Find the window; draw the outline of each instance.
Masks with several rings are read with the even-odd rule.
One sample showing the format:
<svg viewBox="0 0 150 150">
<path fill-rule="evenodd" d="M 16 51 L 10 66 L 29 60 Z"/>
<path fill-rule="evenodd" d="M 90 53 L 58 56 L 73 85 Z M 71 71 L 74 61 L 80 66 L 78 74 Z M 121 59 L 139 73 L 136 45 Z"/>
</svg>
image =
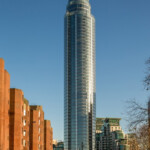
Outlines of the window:
<svg viewBox="0 0 150 150">
<path fill-rule="evenodd" d="M 40 127 L 39 129 L 39 134 L 40 132 Z"/>
<path fill-rule="evenodd" d="M 23 120 L 23 125 L 26 126 L 26 120 Z"/>
<path fill-rule="evenodd" d="M 39 110 L 39 118 L 41 114 Z"/>
<path fill-rule="evenodd" d="M 24 108 L 23 115 L 26 116 L 26 110 Z"/>
<path fill-rule="evenodd" d="M 26 130 L 23 131 L 23 136 L 26 136 Z"/>
<path fill-rule="evenodd" d="M 39 137 L 39 142 L 40 140 L 40 135 Z"/>
<path fill-rule="evenodd" d="M 26 144 L 26 141 L 24 139 L 23 141 L 23 145 L 25 148 Z"/>
<path fill-rule="evenodd" d="M 39 121 L 39 126 L 40 124 L 40 119 Z"/>
</svg>

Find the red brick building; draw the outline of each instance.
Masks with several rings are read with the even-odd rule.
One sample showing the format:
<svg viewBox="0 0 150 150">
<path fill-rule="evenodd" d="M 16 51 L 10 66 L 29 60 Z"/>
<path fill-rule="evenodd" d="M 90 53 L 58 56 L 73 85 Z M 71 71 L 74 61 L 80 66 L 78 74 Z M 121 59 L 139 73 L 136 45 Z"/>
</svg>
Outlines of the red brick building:
<svg viewBox="0 0 150 150">
<path fill-rule="evenodd" d="M 53 129 L 50 123 L 50 150 L 53 150 Z"/>
<path fill-rule="evenodd" d="M 30 106 L 30 150 L 44 150 L 44 113 L 42 107 L 43 106 Z"/>
<path fill-rule="evenodd" d="M 29 135 L 30 121 L 30 108 L 28 100 L 24 99 L 23 110 L 23 117 L 22 115 L 23 121 L 23 125 L 22 129 L 23 135 L 23 141 L 22 142 L 23 146 L 23 150 L 29 150 Z"/>
<path fill-rule="evenodd" d="M 10 91 L 9 93 L 10 85 L 10 76 L 8 72 L 4 69 L 4 61 L 1 57 L 0 59 L 0 150 L 9 150 L 9 107 Z"/>
<path fill-rule="evenodd" d="M 44 150 L 53 150 L 53 130 L 51 126 L 51 124 L 49 120 L 44 120 Z"/>
<path fill-rule="evenodd" d="M 4 65 L 4 61 L 1 57 L 0 60 L 0 150 L 52 150 L 53 148 L 53 130 L 51 126 L 50 121 L 45 121 L 45 124 L 44 121 L 44 113 L 42 107 L 43 106 L 29 106 L 29 102 L 25 99 L 22 90 L 18 89 L 10 89 L 10 77 L 9 73 L 5 70 Z"/>
<path fill-rule="evenodd" d="M 9 125 L 10 129 L 9 131 L 10 133 L 10 138 L 9 136 L 10 146 L 10 150 L 23 150 L 22 137 L 23 139 L 22 133 L 22 129 L 23 123 L 22 119 L 23 111 L 22 112 L 23 105 L 23 101 L 24 99 L 22 90 L 18 89 L 10 89 L 10 127 Z"/>
</svg>

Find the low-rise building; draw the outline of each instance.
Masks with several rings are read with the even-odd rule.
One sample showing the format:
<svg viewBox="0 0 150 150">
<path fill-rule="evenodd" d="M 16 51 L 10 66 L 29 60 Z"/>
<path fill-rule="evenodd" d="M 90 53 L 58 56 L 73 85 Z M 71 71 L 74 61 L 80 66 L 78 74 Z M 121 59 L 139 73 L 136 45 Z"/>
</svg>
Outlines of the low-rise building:
<svg viewBox="0 0 150 150">
<path fill-rule="evenodd" d="M 64 142 L 57 142 L 56 146 L 54 143 L 53 147 L 53 150 L 64 150 Z"/>
</svg>

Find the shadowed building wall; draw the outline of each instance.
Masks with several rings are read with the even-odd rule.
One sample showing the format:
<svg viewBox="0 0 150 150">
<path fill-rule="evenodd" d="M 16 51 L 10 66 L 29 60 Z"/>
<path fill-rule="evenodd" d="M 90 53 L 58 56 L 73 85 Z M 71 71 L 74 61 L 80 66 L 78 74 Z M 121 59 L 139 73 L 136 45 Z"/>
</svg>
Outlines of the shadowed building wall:
<svg viewBox="0 0 150 150">
<path fill-rule="evenodd" d="M 9 150 L 9 118 L 10 102 L 10 77 L 9 73 L 5 70 L 4 75 L 4 137 L 3 135 L 4 141 L 4 150 Z"/>
<path fill-rule="evenodd" d="M 23 111 L 22 113 L 23 103 L 23 94 L 22 90 L 18 89 L 10 89 L 10 131 L 9 129 L 10 133 L 10 139 L 9 137 L 10 143 L 10 150 L 21 150 L 23 149 L 22 142 L 22 115 Z"/>
<path fill-rule="evenodd" d="M 30 150 L 44 150 L 44 113 L 42 107 L 43 106 L 30 106 Z"/>
<path fill-rule="evenodd" d="M 49 120 L 44 120 L 44 150 L 52 150 L 53 148 L 53 142 L 52 144 L 53 140 L 52 129 L 51 124 Z"/>
<path fill-rule="evenodd" d="M 53 129 L 54 128 L 50 127 L 50 150 L 53 150 Z"/>
<path fill-rule="evenodd" d="M 3 135 L 4 131 L 3 133 L 4 129 L 4 60 L 0 58 L 0 150 L 3 150 L 4 149 L 3 144 L 4 144 L 3 139 L 4 141 Z"/>
<path fill-rule="evenodd" d="M 30 121 L 30 108 L 28 100 L 24 99 L 23 110 L 23 114 L 22 119 L 23 117 L 23 144 L 22 142 L 23 146 L 23 150 L 29 150 L 29 135 Z"/>
</svg>

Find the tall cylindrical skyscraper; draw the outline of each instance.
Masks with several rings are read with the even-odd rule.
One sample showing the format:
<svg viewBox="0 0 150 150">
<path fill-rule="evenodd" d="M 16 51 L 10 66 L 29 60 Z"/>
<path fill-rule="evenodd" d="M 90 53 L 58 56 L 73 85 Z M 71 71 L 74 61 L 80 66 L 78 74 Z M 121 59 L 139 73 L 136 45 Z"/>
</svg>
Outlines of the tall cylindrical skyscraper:
<svg viewBox="0 0 150 150">
<path fill-rule="evenodd" d="M 65 80 L 64 109 L 64 144 L 65 150 L 95 150 L 95 133 L 96 107 L 96 99 L 95 76 L 95 20 L 91 13 L 91 8 L 88 0 L 69 0 L 65 17 L 65 64 L 64 68 Z"/>
</svg>

